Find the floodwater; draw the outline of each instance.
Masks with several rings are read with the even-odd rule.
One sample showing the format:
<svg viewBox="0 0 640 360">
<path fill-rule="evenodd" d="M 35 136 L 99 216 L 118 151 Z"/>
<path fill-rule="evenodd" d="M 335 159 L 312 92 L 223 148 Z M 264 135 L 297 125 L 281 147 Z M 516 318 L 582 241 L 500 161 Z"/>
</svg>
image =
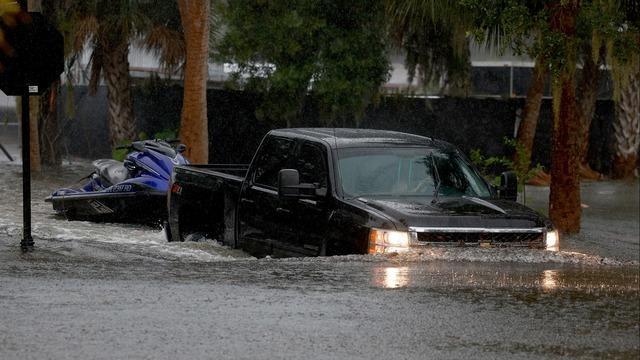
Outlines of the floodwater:
<svg viewBox="0 0 640 360">
<path fill-rule="evenodd" d="M 435 249 L 421 255 L 385 256 L 350 256 L 319 258 L 257 259 L 210 241 L 167 244 L 160 229 L 139 226 L 66 221 L 55 217 L 42 199 L 52 190 L 72 183 L 92 170 L 85 161 L 65 165 L 62 171 L 33 179 L 34 252 L 24 254 L 18 249 L 21 227 L 20 165 L 0 161 L 0 359 L 59 358 L 241 358 L 402 359 L 455 358 L 493 359 L 610 358 L 637 359 L 640 355 L 639 222 L 638 183 L 588 183 L 583 186 L 583 234 L 563 240 L 562 251 L 555 253 L 537 250 L 507 249 Z M 548 188 L 528 188 L 527 200 L 534 209 L 544 209 Z"/>
</svg>

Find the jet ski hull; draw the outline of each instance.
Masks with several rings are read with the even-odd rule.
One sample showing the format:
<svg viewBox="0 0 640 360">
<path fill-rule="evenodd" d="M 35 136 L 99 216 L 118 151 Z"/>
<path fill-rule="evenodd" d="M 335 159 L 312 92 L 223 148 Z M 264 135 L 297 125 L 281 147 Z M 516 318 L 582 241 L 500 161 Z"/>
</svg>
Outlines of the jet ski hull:
<svg viewBox="0 0 640 360">
<path fill-rule="evenodd" d="M 99 222 L 142 223 L 156 224 L 167 218 L 166 192 L 148 191 L 141 192 L 120 192 L 116 193 L 98 192 L 82 192 L 60 195 L 49 196 L 45 201 L 52 203 L 54 211 L 70 220 L 81 220 Z"/>
<path fill-rule="evenodd" d="M 78 187 L 62 188 L 55 191 L 44 201 L 52 203 L 54 211 L 70 220 L 80 220 L 104 222 L 159 224 L 167 218 L 167 208 L 166 203 L 168 186 L 174 166 L 188 164 L 188 160 L 183 157 L 184 145 L 180 145 L 174 149 L 168 142 L 161 140 L 140 140 L 117 148 L 131 150 L 123 162 L 111 159 L 98 159 L 93 162 L 94 172 L 79 181 L 88 180 Z"/>
</svg>

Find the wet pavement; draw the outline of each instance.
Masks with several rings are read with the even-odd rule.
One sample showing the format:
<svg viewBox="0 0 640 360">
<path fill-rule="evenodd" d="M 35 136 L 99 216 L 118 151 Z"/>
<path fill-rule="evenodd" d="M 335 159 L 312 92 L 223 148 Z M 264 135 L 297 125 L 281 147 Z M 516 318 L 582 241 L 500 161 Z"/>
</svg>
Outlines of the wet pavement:
<svg viewBox="0 0 640 360">
<path fill-rule="evenodd" d="M 631 260 L 637 263 L 640 259 L 640 184 L 636 178 L 632 181 L 586 181 L 581 184 L 582 220 L 580 234 L 566 238 L 563 242 L 563 251 L 574 251 L 608 257 Z M 527 187 L 527 205 L 547 215 L 549 187 Z"/>
<path fill-rule="evenodd" d="M 49 206 L 41 201 L 52 189 L 69 184 L 91 171 L 86 162 L 66 164 L 62 170 L 33 180 L 35 252 L 24 254 L 18 249 L 21 227 L 20 166 L 0 161 L 0 307 L 0 359 L 71 358 L 155 358 L 271 358 L 382 359 L 467 358 L 484 359 L 610 358 L 637 359 L 640 355 L 639 222 L 638 183 L 604 182 L 583 184 L 583 234 L 563 240 L 562 252 L 513 249 L 434 249 L 420 255 L 392 256 L 352 256 L 294 259 L 255 259 L 240 251 L 218 245 L 215 241 L 166 243 L 160 229 L 138 226 L 65 221 L 53 216 Z M 544 210 L 548 188 L 528 188 L 527 200 L 534 209 Z"/>
</svg>

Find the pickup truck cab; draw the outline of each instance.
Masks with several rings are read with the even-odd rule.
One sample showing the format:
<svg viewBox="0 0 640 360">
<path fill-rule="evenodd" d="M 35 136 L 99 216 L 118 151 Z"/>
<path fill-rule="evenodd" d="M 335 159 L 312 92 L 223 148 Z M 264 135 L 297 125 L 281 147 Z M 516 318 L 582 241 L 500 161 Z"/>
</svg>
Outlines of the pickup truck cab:
<svg viewBox="0 0 640 360">
<path fill-rule="evenodd" d="M 445 142 L 421 136 L 389 131 L 356 129 L 306 128 L 273 130 L 264 137 L 250 165 L 187 165 L 174 167 L 168 200 L 169 215 L 166 233 L 169 241 L 182 241 L 194 233 L 217 239 L 230 247 L 240 248 L 256 256 L 306 256 L 405 252 L 440 245 L 495 247 L 512 246 L 558 249 L 558 235 L 548 219 L 515 201 L 517 180 L 513 173 L 503 173 L 500 188 L 492 187 L 457 148 Z"/>
</svg>

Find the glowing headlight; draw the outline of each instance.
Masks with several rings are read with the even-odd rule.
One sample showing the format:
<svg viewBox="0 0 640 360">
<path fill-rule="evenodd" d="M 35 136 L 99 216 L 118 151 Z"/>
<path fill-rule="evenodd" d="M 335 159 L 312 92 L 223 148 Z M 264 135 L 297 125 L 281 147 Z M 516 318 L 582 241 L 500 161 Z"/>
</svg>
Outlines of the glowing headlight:
<svg viewBox="0 0 640 360">
<path fill-rule="evenodd" d="M 559 249 L 559 241 L 560 243 L 559 235 L 557 230 L 552 230 L 554 231 L 550 231 L 546 232 L 545 237 L 545 241 L 546 249 L 552 251 L 558 251 Z"/>
<path fill-rule="evenodd" d="M 399 253 L 408 251 L 409 247 L 410 236 L 408 232 L 377 229 L 371 229 L 369 236 L 369 253 L 373 254 L 376 253 Z"/>
</svg>

